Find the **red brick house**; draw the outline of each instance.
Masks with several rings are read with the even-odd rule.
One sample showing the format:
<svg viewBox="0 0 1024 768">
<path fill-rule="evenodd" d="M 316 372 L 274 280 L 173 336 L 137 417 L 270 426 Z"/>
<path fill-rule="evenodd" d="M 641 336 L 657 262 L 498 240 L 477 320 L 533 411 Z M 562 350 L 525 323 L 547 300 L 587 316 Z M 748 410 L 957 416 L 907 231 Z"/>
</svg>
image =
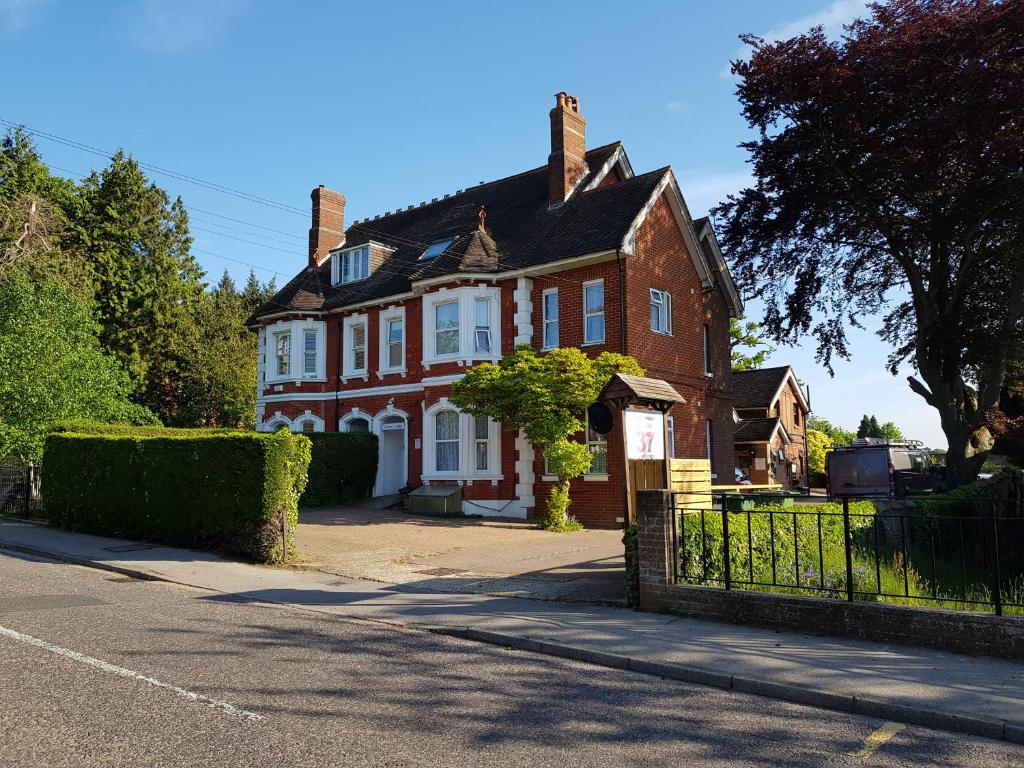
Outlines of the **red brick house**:
<svg viewBox="0 0 1024 768">
<path fill-rule="evenodd" d="M 738 419 L 734 432 L 737 466 L 748 474 L 753 484 L 779 483 L 786 488 L 795 488 L 809 485 L 808 474 L 806 429 L 810 411 L 808 400 L 790 366 L 776 367 L 732 373 L 734 404 Z"/>
<path fill-rule="evenodd" d="M 687 401 L 671 411 L 672 453 L 678 457 L 711 457 L 715 474 L 732 482 L 734 457 L 728 321 L 743 309 L 710 227 L 694 225 L 671 167 L 635 175 L 621 142 L 587 150 L 584 121 L 577 99 L 560 92 L 550 113 L 551 148 L 547 163 L 531 170 L 351 224 L 344 223 L 345 196 L 321 186 L 313 191 L 308 266 L 254 314 L 249 324 L 259 335 L 258 430 L 369 430 L 380 436 L 380 464 L 374 495 L 390 494 L 407 484 L 460 484 L 466 513 L 514 516 L 540 515 L 553 480 L 545 474 L 543 458 L 524 440 L 495 424 L 460 413 L 448 402 L 451 384 L 478 361 L 496 361 L 522 343 L 541 349 L 572 345 L 594 354 L 607 350 L 635 356 L 651 377 L 669 380 Z M 596 456 L 590 473 L 572 482 L 573 511 L 586 525 L 616 527 L 623 519 L 623 451 L 617 422 L 609 435 L 583 434 Z"/>
</svg>

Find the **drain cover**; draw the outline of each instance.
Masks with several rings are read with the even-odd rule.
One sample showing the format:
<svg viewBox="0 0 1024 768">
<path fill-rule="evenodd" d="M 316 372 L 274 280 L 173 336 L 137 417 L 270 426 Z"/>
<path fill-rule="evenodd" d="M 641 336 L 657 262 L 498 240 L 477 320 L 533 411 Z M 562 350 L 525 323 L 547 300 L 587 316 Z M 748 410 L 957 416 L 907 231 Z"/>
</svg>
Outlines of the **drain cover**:
<svg viewBox="0 0 1024 768">
<path fill-rule="evenodd" d="M 452 576 L 469 572 L 463 569 L 457 569 L 441 567 L 431 569 L 423 570 L 415 572 L 424 575 L 439 576 Z"/>
</svg>

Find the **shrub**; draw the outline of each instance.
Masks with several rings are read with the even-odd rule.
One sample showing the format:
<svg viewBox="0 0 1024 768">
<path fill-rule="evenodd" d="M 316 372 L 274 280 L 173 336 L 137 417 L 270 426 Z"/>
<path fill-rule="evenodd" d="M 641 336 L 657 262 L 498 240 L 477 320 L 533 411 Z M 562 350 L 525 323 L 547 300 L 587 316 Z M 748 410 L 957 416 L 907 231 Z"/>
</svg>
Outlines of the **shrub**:
<svg viewBox="0 0 1024 768">
<path fill-rule="evenodd" d="M 46 438 L 43 499 L 52 524 L 98 534 L 142 539 L 170 545 L 209 549 L 242 555 L 260 562 L 280 562 L 293 551 L 298 499 L 305 487 L 311 447 L 307 437 L 284 432 L 262 433 L 221 430 L 196 430 L 79 423 L 73 425 L 82 432 L 65 431 L 72 425 L 64 424 Z"/>
<path fill-rule="evenodd" d="M 320 506 L 350 503 L 371 495 L 378 465 L 378 440 L 375 435 L 366 433 L 332 433 L 307 434 L 312 443 L 312 457 L 309 469 L 309 481 L 300 501 L 301 506 Z"/>
</svg>

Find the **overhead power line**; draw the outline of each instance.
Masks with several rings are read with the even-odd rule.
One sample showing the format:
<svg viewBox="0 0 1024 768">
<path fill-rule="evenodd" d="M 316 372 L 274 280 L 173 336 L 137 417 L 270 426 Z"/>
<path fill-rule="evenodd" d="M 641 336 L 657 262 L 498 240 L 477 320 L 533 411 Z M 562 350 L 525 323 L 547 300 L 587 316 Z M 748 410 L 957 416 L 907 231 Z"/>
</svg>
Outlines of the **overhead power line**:
<svg viewBox="0 0 1024 768">
<path fill-rule="evenodd" d="M 228 195 L 304 217 L 309 214 L 306 210 L 199 178 L 135 159 L 139 166 L 147 170 Z M 86 152 L 109 158 L 115 153 L 48 132 L 43 131 L 0 117 L 0 123 L 12 129 L 21 128 L 32 135 Z"/>
</svg>

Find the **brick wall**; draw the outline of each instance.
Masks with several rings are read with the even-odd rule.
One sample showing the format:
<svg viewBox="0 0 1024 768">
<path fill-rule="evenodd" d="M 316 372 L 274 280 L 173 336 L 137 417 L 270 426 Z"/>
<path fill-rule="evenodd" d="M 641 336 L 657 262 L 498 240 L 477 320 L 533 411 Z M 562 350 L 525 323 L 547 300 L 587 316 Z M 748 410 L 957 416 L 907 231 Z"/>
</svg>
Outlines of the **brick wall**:
<svg viewBox="0 0 1024 768">
<path fill-rule="evenodd" d="M 874 603 L 765 593 L 676 584 L 674 574 L 673 530 L 676 518 L 670 493 L 663 491 L 638 491 L 637 498 L 639 596 L 641 610 L 671 613 L 716 621 L 763 626 L 787 631 L 819 633 L 913 646 L 927 646 L 961 653 L 990 655 L 1017 659 L 1024 658 L 1024 619 L 1011 617 Z"/>
</svg>

